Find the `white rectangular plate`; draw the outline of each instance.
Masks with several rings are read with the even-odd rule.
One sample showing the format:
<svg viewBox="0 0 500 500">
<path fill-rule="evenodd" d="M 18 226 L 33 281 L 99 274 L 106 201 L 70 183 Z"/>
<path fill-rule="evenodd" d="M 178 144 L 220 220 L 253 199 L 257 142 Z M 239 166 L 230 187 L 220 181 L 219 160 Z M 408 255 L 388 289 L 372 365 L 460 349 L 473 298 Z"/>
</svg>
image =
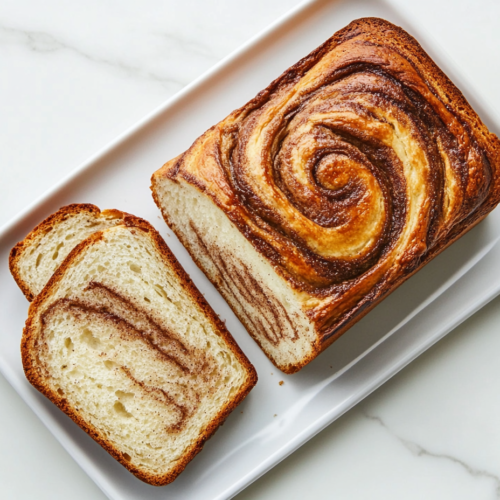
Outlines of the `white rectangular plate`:
<svg viewBox="0 0 500 500">
<path fill-rule="evenodd" d="M 317 359 L 297 374 L 288 377 L 276 370 L 252 340 L 226 304 L 161 220 L 149 192 L 150 175 L 167 160 L 184 151 L 198 135 L 250 99 L 283 71 L 351 21 L 364 16 L 382 17 L 402 26 L 415 36 L 438 64 L 460 88 L 491 130 L 498 134 L 499 128 L 468 86 L 423 33 L 411 25 L 382 0 L 318 1 L 307 1 L 218 65 L 86 163 L 0 231 L 0 323 L 3 327 L 0 339 L 0 370 L 22 397 L 75 459 L 111 499 L 219 499 L 231 497 L 260 476 L 369 394 L 452 329 L 500 292 L 500 213 L 496 211 L 485 221 L 414 276 Z M 22 370 L 19 347 L 28 305 L 8 272 L 8 251 L 41 220 L 64 204 L 89 201 L 103 208 L 118 208 L 145 218 L 155 225 L 216 312 L 226 319 L 228 328 L 257 369 L 259 384 L 175 482 L 165 487 L 155 488 L 137 480 L 115 461 L 69 419 L 28 384 Z"/>
</svg>

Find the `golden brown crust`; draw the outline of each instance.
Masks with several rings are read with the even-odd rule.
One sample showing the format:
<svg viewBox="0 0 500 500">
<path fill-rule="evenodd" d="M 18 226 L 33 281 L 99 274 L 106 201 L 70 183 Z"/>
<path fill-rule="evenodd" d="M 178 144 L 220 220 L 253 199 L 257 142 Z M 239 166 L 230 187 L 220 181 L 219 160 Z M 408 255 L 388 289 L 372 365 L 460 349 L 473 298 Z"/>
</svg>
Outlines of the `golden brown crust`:
<svg viewBox="0 0 500 500">
<path fill-rule="evenodd" d="M 9 268 L 12 275 L 17 284 L 23 293 L 30 302 L 34 299 L 34 294 L 27 283 L 23 280 L 19 268 L 19 262 L 24 252 L 29 248 L 33 241 L 50 231 L 69 216 L 79 214 L 86 212 L 90 215 L 97 217 L 100 215 L 109 216 L 113 215 L 113 218 L 122 218 L 126 213 L 115 209 L 105 210 L 101 212 L 99 208 L 92 204 L 71 204 L 62 207 L 56 212 L 52 214 L 40 223 L 21 241 L 16 244 L 12 249 L 9 256 Z"/>
<path fill-rule="evenodd" d="M 105 231 L 95 233 L 74 248 L 54 274 L 42 291 L 31 303 L 21 342 L 21 352 L 24 371 L 29 382 L 64 412 L 119 462 L 138 478 L 147 483 L 157 486 L 165 485 L 173 481 L 184 469 L 189 462 L 201 451 L 206 440 L 210 438 L 227 417 L 246 396 L 257 382 L 256 370 L 243 353 L 227 329 L 195 286 L 190 278 L 178 262 L 158 232 L 146 220 L 124 213 L 123 225 L 149 234 L 163 258 L 171 265 L 183 287 L 202 310 L 219 336 L 221 336 L 247 372 L 247 380 L 245 386 L 221 409 L 216 417 L 210 422 L 194 444 L 187 450 L 174 469 L 165 475 L 154 475 L 134 466 L 95 428 L 83 419 L 75 409 L 60 395 L 51 389 L 38 371 L 34 344 L 37 333 L 36 328 L 36 321 L 50 304 L 52 294 L 66 273 L 86 249 L 100 241 Z"/>
<path fill-rule="evenodd" d="M 430 260 L 486 216 L 500 201 L 500 140 L 488 130 L 461 93 L 408 33 L 383 19 L 367 18 L 354 21 L 280 76 L 252 100 L 202 135 L 187 152 L 168 163 L 153 176 L 153 195 L 158 206 L 162 207 L 154 188 L 155 178 L 166 176 L 170 180 L 188 183 L 210 198 L 294 290 L 317 298 L 321 305 L 306 311 L 318 334 L 319 349 L 301 364 L 283 368 L 286 373 L 297 371 Z M 164 212 L 163 216 L 182 241 L 182 228 L 174 228 Z"/>
</svg>

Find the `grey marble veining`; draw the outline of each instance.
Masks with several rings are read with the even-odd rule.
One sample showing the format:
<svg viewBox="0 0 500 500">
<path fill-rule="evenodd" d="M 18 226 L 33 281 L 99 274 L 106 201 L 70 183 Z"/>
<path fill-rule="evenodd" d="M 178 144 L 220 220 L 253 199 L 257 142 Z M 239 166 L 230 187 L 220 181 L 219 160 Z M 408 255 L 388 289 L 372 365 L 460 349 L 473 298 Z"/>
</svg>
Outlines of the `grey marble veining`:
<svg viewBox="0 0 500 500">
<path fill-rule="evenodd" d="M 396 439 L 413 455 L 419 457 L 424 457 L 448 461 L 458 466 L 466 473 L 474 478 L 491 480 L 495 489 L 495 498 L 500 498 L 500 478 L 494 474 L 486 470 L 478 469 L 470 465 L 464 461 L 456 457 L 446 454 L 434 452 L 423 447 L 417 443 L 399 436 L 387 426 L 380 416 L 373 415 L 367 412 L 362 409 L 362 414 L 369 420 L 381 426 L 392 436 Z"/>
<path fill-rule="evenodd" d="M 81 48 L 56 38 L 50 33 L 17 29 L 0 25 L 0 44 L 15 44 L 27 50 L 40 54 L 45 54 L 63 51 L 67 51 L 73 55 L 99 65 L 103 65 L 113 70 L 117 70 L 125 76 L 149 80 L 160 84 L 173 92 L 179 90 L 189 82 L 174 78 L 146 66 L 135 65 L 127 62 L 126 58 L 114 58 L 102 56 L 88 52 Z M 186 54 L 197 54 L 214 63 L 218 61 L 216 57 L 207 53 L 204 47 L 198 45 L 194 42 L 167 34 L 159 36 L 165 39 L 166 51 L 171 50 L 173 46 Z"/>
</svg>

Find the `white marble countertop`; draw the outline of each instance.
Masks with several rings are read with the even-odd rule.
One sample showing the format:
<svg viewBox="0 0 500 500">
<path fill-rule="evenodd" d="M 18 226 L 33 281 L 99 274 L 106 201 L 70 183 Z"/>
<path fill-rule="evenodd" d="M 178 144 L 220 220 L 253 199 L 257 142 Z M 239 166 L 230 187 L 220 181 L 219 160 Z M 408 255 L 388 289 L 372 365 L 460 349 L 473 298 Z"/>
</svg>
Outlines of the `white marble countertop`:
<svg viewBox="0 0 500 500">
<path fill-rule="evenodd" d="M 204 0 L 158 0 L 110 2 L 69 2 L 22 0 L 0 2 L 0 159 L 0 225 L 2 225 L 82 161 L 293 6 L 299 0 Z M 382 387 L 238 496 L 238 500 L 314 498 L 408 500 L 487 500 L 500 497 L 500 299 L 496 299 Z M 103 494 L 67 454 L 0 375 L 0 499 L 105 499 Z M 422 0 L 418 2 L 392 1 L 435 39 L 494 110 L 500 111 L 498 84 L 500 77 L 500 2 L 496 0 Z"/>
</svg>

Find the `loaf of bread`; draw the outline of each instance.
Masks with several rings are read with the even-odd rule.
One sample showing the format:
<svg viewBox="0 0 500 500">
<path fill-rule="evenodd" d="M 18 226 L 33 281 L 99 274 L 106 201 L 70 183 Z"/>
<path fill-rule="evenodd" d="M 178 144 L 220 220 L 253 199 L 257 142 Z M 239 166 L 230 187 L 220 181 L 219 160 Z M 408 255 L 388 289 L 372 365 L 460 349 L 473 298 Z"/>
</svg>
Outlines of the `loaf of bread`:
<svg viewBox="0 0 500 500">
<path fill-rule="evenodd" d="M 256 97 L 203 134 L 185 153 L 165 164 L 152 178 L 153 196 L 166 221 L 274 364 L 288 374 L 307 364 L 406 279 L 482 219 L 499 203 L 500 141 L 488 131 L 466 99 L 409 34 L 383 19 L 369 18 L 354 21 L 284 73 Z"/>
<path fill-rule="evenodd" d="M 93 233 L 122 223 L 125 213 L 117 210 L 105 210 L 101 212 L 99 208 L 90 204 L 72 204 L 62 208 L 43 221 L 28 234 L 25 239 L 18 243 L 11 251 L 9 261 L 10 271 L 19 286 L 29 301 L 33 300 L 43 288 L 53 274 L 73 248 Z"/>
<path fill-rule="evenodd" d="M 257 381 L 256 372 L 225 327 L 195 287 L 155 229 L 144 220 L 119 212 L 103 212 L 83 207 L 80 213 L 74 206 L 68 218 L 63 217 L 64 210 L 38 227 L 39 239 L 36 234 L 15 247 L 30 255 L 17 266 L 24 281 L 26 276 L 33 276 L 26 290 L 37 297 L 32 302 L 23 335 L 21 348 L 23 367 L 30 383 L 59 407 L 116 459 L 141 480 L 157 486 L 172 482 L 228 415 L 245 397 Z M 75 243 L 89 229 L 92 219 L 99 229 L 73 248 L 39 294 L 34 293 L 47 276 L 36 276 L 37 255 L 53 260 L 53 247 L 60 251 L 67 242 Z M 35 274 L 23 270 L 34 266 Z M 41 229 L 52 227 L 48 234 Z"/>
</svg>

